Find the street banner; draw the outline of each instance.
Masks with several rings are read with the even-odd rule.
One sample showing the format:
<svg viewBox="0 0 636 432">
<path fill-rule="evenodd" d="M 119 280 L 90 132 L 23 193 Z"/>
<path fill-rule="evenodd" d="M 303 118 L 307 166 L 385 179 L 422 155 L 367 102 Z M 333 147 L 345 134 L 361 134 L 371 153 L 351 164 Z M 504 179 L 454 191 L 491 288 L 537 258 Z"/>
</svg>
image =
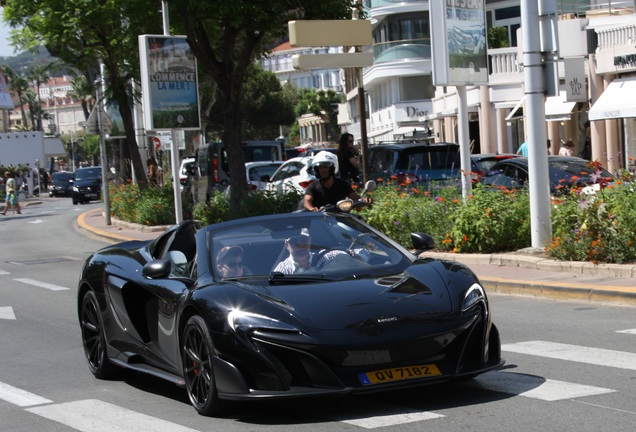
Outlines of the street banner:
<svg viewBox="0 0 636 432">
<path fill-rule="evenodd" d="M 142 93 L 145 130 L 176 129 L 200 129 L 200 125 L 197 70 L 196 59 L 184 36 L 168 36 L 140 35 L 139 40 Z"/>
</svg>

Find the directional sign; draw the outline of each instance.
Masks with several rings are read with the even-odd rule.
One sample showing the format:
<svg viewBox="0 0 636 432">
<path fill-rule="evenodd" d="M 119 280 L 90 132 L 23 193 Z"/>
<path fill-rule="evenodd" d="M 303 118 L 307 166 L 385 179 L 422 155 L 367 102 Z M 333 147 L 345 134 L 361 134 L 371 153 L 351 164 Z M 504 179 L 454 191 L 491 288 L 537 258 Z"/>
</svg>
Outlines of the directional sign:
<svg viewBox="0 0 636 432">
<path fill-rule="evenodd" d="M 110 134 L 112 131 L 112 122 L 110 118 L 104 110 L 96 105 L 93 108 L 86 123 L 86 134 L 98 134 L 101 132 L 99 130 L 96 112 L 98 109 L 99 113 L 99 118 L 101 125 L 102 133 L 106 134 Z"/>
<path fill-rule="evenodd" d="M 291 47 L 313 47 L 336 46 L 363 46 L 373 44 L 371 22 L 368 20 L 357 19 L 355 20 L 308 20 L 288 21 L 288 27 Z"/>
<path fill-rule="evenodd" d="M 372 53 L 348 53 L 344 54 L 321 54 L 299 55 L 292 55 L 292 64 L 295 69 L 313 69 L 336 68 L 346 68 L 365 67 L 372 66 L 374 58 Z"/>
</svg>

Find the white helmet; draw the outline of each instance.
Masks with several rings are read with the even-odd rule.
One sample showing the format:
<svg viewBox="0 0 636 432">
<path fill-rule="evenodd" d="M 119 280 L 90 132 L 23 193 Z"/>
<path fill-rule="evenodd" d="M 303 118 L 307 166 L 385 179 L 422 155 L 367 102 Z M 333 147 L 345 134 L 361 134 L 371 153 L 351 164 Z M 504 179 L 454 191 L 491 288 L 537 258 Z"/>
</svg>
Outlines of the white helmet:
<svg viewBox="0 0 636 432">
<path fill-rule="evenodd" d="M 339 166 L 338 159 L 336 155 L 330 152 L 326 151 L 321 151 L 313 158 L 311 165 L 311 169 L 316 177 L 318 177 L 318 172 L 317 167 L 320 165 L 329 165 L 333 168 L 330 170 L 330 174 L 335 175 L 339 173 Z"/>
</svg>

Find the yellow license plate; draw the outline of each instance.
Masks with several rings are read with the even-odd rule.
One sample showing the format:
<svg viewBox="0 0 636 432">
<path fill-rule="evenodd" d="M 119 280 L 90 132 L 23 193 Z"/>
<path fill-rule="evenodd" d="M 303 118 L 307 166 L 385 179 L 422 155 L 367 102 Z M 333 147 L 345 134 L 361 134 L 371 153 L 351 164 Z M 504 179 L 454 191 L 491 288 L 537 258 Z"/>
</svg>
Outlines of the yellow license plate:
<svg viewBox="0 0 636 432">
<path fill-rule="evenodd" d="M 370 385 L 405 380 L 415 379 L 442 375 L 436 364 L 431 364 L 427 365 L 421 365 L 393 368 L 357 374 L 363 385 Z"/>
</svg>

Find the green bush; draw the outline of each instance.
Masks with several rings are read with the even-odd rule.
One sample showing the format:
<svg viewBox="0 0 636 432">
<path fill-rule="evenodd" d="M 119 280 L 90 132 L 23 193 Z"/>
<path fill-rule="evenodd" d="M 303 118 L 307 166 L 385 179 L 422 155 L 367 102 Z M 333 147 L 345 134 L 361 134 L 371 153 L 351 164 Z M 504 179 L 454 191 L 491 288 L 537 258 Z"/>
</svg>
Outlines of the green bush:
<svg viewBox="0 0 636 432">
<path fill-rule="evenodd" d="M 453 214 L 454 223 L 447 237 L 443 242 L 443 248 L 452 248 L 454 252 L 475 253 L 491 253 L 517 250 L 531 245 L 529 196 L 527 190 L 515 191 L 495 191 L 491 189 L 480 187 L 475 187 L 472 194 L 466 201 L 465 205 L 458 206 Z"/>
<path fill-rule="evenodd" d="M 438 249 L 463 253 L 489 253 L 515 251 L 531 245 L 530 207 L 528 190 L 514 192 L 474 187 L 471 195 L 464 201 L 460 187 L 454 186 L 430 185 L 423 191 L 409 184 L 394 184 L 390 182 L 378 187 L 372 194 L 375 204 L 362 210 L 361 215 L 368 223 L 406 247 L 411 248 L 410 232 L 426 232 L 434 238 Z M 553 205 L 551 212 L 553 237 L 546 249 L 547 254 L 555 259 L 615 263 L 636 261 L 636 194 L 631 183 L 618 182 L 593 195 L 582 195 L 575 191 L 562 197 L 559 204 Z M 136 185 L 128 184 L 110 187 L 112 215 L 117 218 L 147 225 L 174 224 L 174 202 L 172 185 L 168 183 L 160 188 L 150 188 L 141 194 Z M 302 195 L 296 192 L 285 195 L 265 192 L 250 192 L 241 203 L 238 218 L 260 215 L 291 212 L 296 209 Z M 206 225 L 230 220 L 229 194 L 215 193 L 208 202 L 195 205 L 192 215 Z"/>
<path fill-rule="evenodd" d="M 174 199 L 172 183 L 167 181 L 162 187 L 150 187 L 141 192 L 136 184 L 129 182 L 118 185 L 112 184 L 109 187 L 109 194 L 111 215 L 119 219 L 145 225 L 158 225 L 173 224 L 175 221 L 174 208 Z"/>
<path fill-rule="evenodd" d="M 619 185 L 601 190 L 598 194 L 591 196 L 578 196 L 573 194 L 552 209 L 552 222 L 553 232 L 551 244 L 546 248 L 548 255 L 559 260 L 584 261 L 611 263 L 626 263 L 636 261 L 636 197 L 630 184 L 619 184 Z"/>
</svg>

